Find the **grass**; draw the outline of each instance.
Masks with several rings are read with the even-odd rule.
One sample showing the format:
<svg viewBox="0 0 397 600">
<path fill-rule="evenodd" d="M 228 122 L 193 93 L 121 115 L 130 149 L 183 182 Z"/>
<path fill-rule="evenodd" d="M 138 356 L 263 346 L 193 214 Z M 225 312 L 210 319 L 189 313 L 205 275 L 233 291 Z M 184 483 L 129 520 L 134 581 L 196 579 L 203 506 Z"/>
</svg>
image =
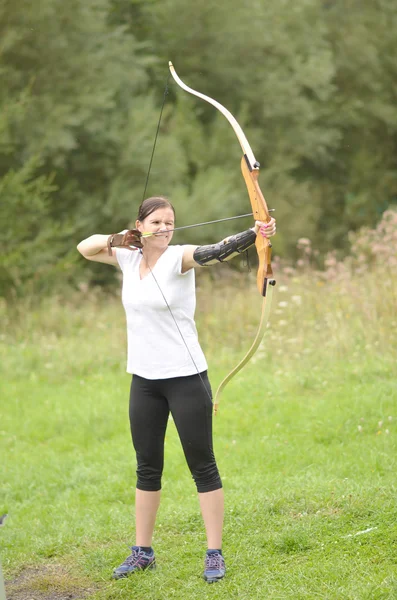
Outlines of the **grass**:
<svg viewBox="0 0 397 600">
<path fill-rule="evenodd" d="M 166 461 L 162 498 L 154 540 L 159 568 L 121 582 L 110 580 L 112 568 L 124 560 L 134 536 L 133 518 L 135 467 L 127 416 L 129 377 L 125 373 L 124 317 L 117 300 L 100 300 L 96 292 L 66 301 L 54 298 L 15 317 L 3 308 L 3 321 L 8 326 L 1 343 L 2 401 L 0 432 L 2 464 L 0 511 L 10 515 L 0 533 L 2 562 L 6 577 L 8 599 L 87 599 L 95 600 L 134 599 L 339 599 L 382 600 L 397 598 L 396 421 L 396 326 L 393 315 L 369 308 L 385 306 L 385 292 L 373 278 L 373 299 L 338 290 L 298 279 L 280 285 L 268 336 L 250 365 L 227 386 L 214 425 L 215 449 L 226 492 L 224 552 L 228 568 L 226 580 L 210 587 L 201 578 L 205 539 L 193 482 L 188 472 L 172 420 L 166 437 Z M 200 280 L 198 322 L 214 388 L 250 343 L 260 311 L 254 288 L 248 291 L 232 287 L 219 293 Z"/>
</svg>

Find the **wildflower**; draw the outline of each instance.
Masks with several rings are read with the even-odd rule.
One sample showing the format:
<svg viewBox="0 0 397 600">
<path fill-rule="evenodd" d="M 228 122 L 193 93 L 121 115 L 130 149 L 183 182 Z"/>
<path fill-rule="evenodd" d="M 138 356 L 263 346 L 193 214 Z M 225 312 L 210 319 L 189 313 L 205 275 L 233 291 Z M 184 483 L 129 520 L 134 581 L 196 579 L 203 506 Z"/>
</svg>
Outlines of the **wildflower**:
<svg viewBox="0 0 397 600">
<path fill-rule="evenodd" d="M 278 290 L 280 292 L 287 292 L 288 290 L 288 286 L 283 285 L 279 287 Z"/>
<path fill-rule="evenodd" d="M 363 427 L 360 425 L 358 425 L 358 431 L 361 433 L 363 431 Z"/>
<path fill-rule="evenodd" d="M 288 306 L 288 302 L 284 301 L 280 301 L 278 304 L 278 305 L 280 308 L 284 308 Z"/>
<path fill-rule="evenodd" d="M 294 303 L 299 306 L 302 304 L 302 300 L 301 296 L 297 295 L 293 295 L 291 299 L 293 303 Z"/>
<path fill-rule="evenodd" d="M 297 240 L 297 245 L 298 249 L 300 247 L 311 246 L 311 242 L 310 239 L 306 238 L 301 238 Z"/>
</svg>

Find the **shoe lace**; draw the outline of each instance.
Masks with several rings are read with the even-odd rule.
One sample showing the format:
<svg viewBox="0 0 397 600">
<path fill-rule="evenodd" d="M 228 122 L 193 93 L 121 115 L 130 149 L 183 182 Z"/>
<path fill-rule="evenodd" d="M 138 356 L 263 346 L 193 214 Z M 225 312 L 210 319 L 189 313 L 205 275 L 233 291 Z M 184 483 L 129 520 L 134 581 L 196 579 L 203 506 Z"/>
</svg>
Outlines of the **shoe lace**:
<svg viewBox="0 0 397 600">
<path fill-rule="evenodd" d="M 206 569 L 216 569 L 218 570 L 223 568 L 223 558 L 221 554 L 217 553 L 211 553 L 213 554 L 206 555 L 205 564 Z"/>
<path fill-rule="evenodd" d="M 126 558 L 123 564 L 123 565 L 127 566 L 131 566 L 142 565 L 147 563 L 147 559 L 146 555 L 142 550 L 138 548 L 133 547 L 131 548 L 132 552 L 131 555 Z"/>
</svg>

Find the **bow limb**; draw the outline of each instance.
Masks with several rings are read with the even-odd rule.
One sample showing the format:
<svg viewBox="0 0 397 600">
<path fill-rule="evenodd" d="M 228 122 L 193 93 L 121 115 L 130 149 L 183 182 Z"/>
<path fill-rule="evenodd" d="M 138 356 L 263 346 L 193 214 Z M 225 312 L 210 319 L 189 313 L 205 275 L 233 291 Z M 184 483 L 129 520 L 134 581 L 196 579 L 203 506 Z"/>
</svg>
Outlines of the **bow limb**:
<svg viewBox="0 0 397 600">
<path fill-rule="evenodd" d="M 169 61 L 169 68 L 172 75 L 177 84 L 183 89 L 189 93 L 198 97 L 209 103 L 218 109 L 227 119 L 235 132 L 244 153 L 247 157 L 251 168 L 255 168 L 255 164 L 259 169 L 259 164 L 256 160 L 248 141 L 241 127 L 233 115 L 221 104 L 217 101 L 189 87 L 179 78 L 171 61 Z"/>
<path fill-rule="evenodd" d="M 169 62 L 170 71 L 177 84 L 187 92 L 200 98 L 214 106 L 224 115 L 231 125 L 237 137 L 243 151 L 243 156 L 241 160 L 241 168 L 251 203 L 254 219 L 259 221 L 270 222 L 270 217 L 268 207 L 259 186 L 258 180 L 260 164 L 256 159 L 245 135 L 236 119 L 224 106 L 217 101 L 187 86 L 178 76 L 171 62 Z M 269 317 L 273 292 L 272 288 L 275 284 L 271 264 L 271 253 L 272 245 L 270 241 L 257 234 L 256 245 L 259 263 L 257 275 L 257 288 L 263 299 L 260 324 L 254 342 L 245 356 L 240 362 L 225 378 L 221 383 L 216 393 L 214 403 L 215 415 L 219 404 L 220 393 L 235 374 L 239 372 L 255 353 L 263 338 Z"/>
<path fill-rule="evenodd" d="M 273 287 L 270 287 L 266 297 L 263 297 L 261 317 L 260 322 L 256 336 L 252 345 L 244 357 L 220 383 L 216 392 L 214 400 L 214 413 L 216 416 L 218 409 L 220 396 L 224 388 L 231 379 L 243 368 L 256 352 L 262 341 L 268 322 L 271 308 L 273 293 Z"/>
</svg>

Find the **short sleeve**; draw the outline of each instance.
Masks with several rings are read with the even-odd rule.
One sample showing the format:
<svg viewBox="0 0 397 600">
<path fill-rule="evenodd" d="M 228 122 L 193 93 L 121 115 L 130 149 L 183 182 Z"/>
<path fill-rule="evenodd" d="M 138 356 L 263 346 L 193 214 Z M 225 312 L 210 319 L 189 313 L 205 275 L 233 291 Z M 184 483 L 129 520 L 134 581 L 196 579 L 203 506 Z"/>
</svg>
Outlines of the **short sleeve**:
<svg viewBox="0 0 397 600">
<path fill-rule="evenodd" d="M 136 259 L 136 255 L 138 255 L 139 251 L 129 250 L 122 248 L 115 248 L 116 257 L 119 265 L 122 271 L 124 272 L 125 268 L 132 264 Z"/>
<path fill-rule="evenodd" d="M 176 271 L 180 276 L 184 277 L 186 276 L 193 271 L 194 273 L 194 267 L 192 267 L 186 271 L 182 273 L 182 264 L 184 251 L 186 246 L 177 246 L 175 247 L 180 249 L 177 259 L 176 266 Z"/>
<path fill-rule="evenodd" d="M 174 252 L 173 270 L 176 274 L 181 275 L 182 275 L 182 268 L 183 250 L 184 252 L 183 246 L 179 245 L 175 245 L 177 246 L 172 246 L 173 254 Z"/>
</svg>

